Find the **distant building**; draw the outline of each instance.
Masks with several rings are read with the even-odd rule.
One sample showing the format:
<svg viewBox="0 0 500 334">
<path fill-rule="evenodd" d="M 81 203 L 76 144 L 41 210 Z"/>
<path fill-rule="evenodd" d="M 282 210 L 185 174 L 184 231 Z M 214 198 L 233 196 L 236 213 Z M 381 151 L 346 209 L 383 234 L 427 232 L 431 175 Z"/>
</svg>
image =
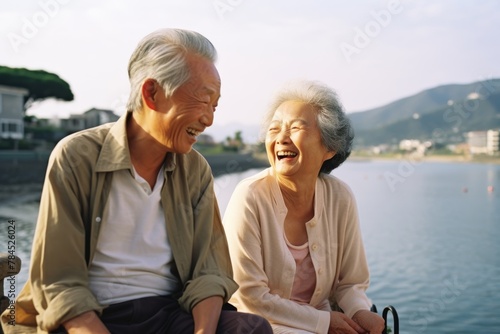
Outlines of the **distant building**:
<svg viewBox="0 0 500 334">
<path fill-rule="evenodd" d="M 470 153 L 470 148 L 468 143 L 461 143 L 457 144 L 451 144 L 446 146 L 450 151 L 455 153 L 458 154 L 468 156 Z"/>
<path fill-rule="evenodd" d="M 0 86 L 0 138 L 24 139 L 24 125 L 23 121 L 24 113 L 24 96 L 28 95 L 28 90 L 14 87 Z"/>
<path fill-rule="evenodd" d="M 60 120 L 60 127 L 68 132 L 74 132 L 101 125 L 106 123 L 118 121 L 119 116 L 115 114 L 110 110 L 93 108 L 81 114 L 72 114 L 69 118 Z"/>
<path fill-rule="evenodd" d="M 382 145 L 375 146 L 371 148 L 371 153 L 375 154 L 376 155 L 382 154 L 390 151 L 390 146 L 386 144 L 382 144 Z"/>
<path fill-rule="evenodd" d="M 487 133 L 487 153 L 491 155 L 498 153 L 500 150 L 500 130 L 488 130 Z"/>
<path fill-rule="evenodd" d="M 466 133 L 467 142 L 469 146 L 470 152 L 472 154 L 483 154 L 494 155 L 500 151 L 500 130 L 488 130 L 486 131 L 472 131 Z"/>
<path fill-rule="evenodd" d="M 409 139 L 403 139 L 405 140 L 401 140 L 399 144 L 399 149 L 405 151 L 413 151 L 417 149 L 421 144 L 419 140 Z"/>
<path fill-rule="evenodd" d="M 422 157 L 426 154 L 427 150 L 431 148 L 433 145 L 430 141 L 420 142 L 419 140 L 411 139 L 403 139 L 405 140 L 401 140 L 399 144 L 399 148 L 401 151 L 405 151 L 416 157 Z"/>
</svg>

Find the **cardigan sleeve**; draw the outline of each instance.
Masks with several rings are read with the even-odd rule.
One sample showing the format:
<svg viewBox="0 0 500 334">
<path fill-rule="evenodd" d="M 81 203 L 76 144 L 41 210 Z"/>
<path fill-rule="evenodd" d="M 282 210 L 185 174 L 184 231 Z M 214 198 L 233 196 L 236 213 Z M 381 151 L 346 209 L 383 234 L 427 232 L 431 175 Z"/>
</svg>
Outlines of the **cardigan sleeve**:
<svg viewBox="0 0 500 334">
<path fill-rule="evenodd" d="M 369 270 L 367 262 L 360 228 L 356 202 L 350 188 L 344 185 L 345 189 L 342 193 L 346 203 L 344 218 L 345 224 L 339 224 L 340 227 L 338 231 L 343 241 L 339 259 L 339 279 L 334 288 L 334 298 L 347 316 L 351 318 L 358 310 L 369 310 L 371 306 L 371 302 L 366 295 L 366 291 L 369 285 Z"/>
<path fill-rule="evenodd" d="M 272 205 L 272 199 L 266 196 L 249 186 L 249 182 L 243 182 L 237 186 L 227 206 L 223 221 L 228 240 L 235 280 L 240 286 L 239 290 L 234 294 L 231 301 L 242 311 L 258 314 L 275 324 L 280 324 L 316 333 L 327 333 L 330 321 L 330 312 L 316 309 L 310 305 L 300 304 L 280 296 L 280 292 L 271 290 L 268 277 L 264 268 L 263 253 L 271 250 L 265 249 L 261 231 L 263 220 L 267 218 L 260 215 L 263 213 L 258 211 L 263 202 L 268 207 Z"/>
</svg>

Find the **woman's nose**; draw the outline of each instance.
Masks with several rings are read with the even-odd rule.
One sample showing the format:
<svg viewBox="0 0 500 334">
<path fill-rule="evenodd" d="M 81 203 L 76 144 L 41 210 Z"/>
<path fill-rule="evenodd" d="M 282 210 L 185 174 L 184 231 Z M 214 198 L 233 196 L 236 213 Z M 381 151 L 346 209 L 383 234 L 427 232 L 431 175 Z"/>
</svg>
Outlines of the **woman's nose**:
<svg viewBox="0 0 500 334">
<path fill-rule="evenodd" d="M 288 129 L 284 128 L 282 128 L 277 135 L 276 140 L 277 143 L 280 144 L 286 143 L 288 142 L 290 137 L 289 136 L 290 134 Z"/>
</svg>

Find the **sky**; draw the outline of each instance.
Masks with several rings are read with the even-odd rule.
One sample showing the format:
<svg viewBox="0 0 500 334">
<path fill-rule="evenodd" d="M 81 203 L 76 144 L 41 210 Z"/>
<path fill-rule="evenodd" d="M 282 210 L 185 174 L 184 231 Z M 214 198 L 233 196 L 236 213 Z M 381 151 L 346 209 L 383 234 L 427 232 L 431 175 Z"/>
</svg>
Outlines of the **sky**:
<svg viewBox="0 0 500 334">
<path fill-rule="evenodd" d="M 216 65 L 222 80 L 222 95 L 215 116 L 214 125 L 230 127 L 237 123 L 260 124 L 273 93 L 287 82 L 296 79 L 319 80 L 336 90 L 347 113 L 368 110 L 440 85 L 455 83 L 468 83 L 500 77 L 500 0 L 433 0 L 409 1 L 403 0 L 367 1 L 318 0 L 314 1 L 282 0 L 129 0 L 39 0 L 1 1 L 0 8 L 0 65 L 45 70 L 56 74 L 69 83 L 76 98 L 71 103 L 51 99 L 36 103 L 26 113 L 45 118 L 55 117 L 64 118 L 95 108 L 110 109 L 120 115 L 124 113 L 129 91 L 127 68 L 129 57 L 141 38 L 155 30 L 168 27 L 195 30 L 207 37 L 216 47 L 219 57 Z"/>
</svg>

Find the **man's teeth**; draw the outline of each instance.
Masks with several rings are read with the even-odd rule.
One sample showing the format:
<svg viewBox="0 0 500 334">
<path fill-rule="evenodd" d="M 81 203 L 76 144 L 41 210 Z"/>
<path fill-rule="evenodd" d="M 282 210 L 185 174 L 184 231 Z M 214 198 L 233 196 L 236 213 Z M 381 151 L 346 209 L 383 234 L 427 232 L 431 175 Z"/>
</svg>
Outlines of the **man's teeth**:
<svg viewBox="0 0 500 334">
<path fill-rule="evenodd" d="M 277 153 L 277 157 L 280 158 L 289 157 L 293 157 L 297 156 L 297 153 L 289 151 L 278 151 Z"/>
<path fill-rule="evenodd" d="M 194 129 L 190 128 L 188 128 L 187 131 L 190 135 L 197 136 L 199 136 L 201 133 L 201 131 L 198 131 Z"/>
</svg>

